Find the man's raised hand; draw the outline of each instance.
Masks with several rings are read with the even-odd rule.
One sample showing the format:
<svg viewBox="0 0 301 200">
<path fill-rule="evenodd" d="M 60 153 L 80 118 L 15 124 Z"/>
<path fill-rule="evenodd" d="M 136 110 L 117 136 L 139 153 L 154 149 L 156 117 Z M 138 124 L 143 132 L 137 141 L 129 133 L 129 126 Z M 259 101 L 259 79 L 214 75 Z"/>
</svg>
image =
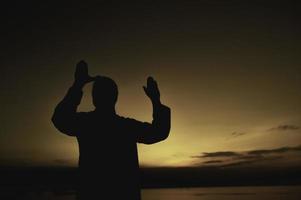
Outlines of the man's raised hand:
<svg viewBox="0 0 301 200">
<path fill-rule="evenodd" d="M 160 103 L 160 92 L 158 88 L 157 82 L 151 77 L 148 77 L 147 80 L 147 86 L 143 86 L 143 88 L 146 94 L 151 100 L 154 103 Z"/>
<path fill-rule="evenodd" d="M 95 78 L 90 76 L 88 73 L 88 64 L 83 60 L 81 60 L 81 61 L 77 63 L 75 73 L 75 83 L 79 85 L 79 86 L 83 86 L 87 83 L 92 82 L 90 81 L 94 81 Z"/>
</svg>

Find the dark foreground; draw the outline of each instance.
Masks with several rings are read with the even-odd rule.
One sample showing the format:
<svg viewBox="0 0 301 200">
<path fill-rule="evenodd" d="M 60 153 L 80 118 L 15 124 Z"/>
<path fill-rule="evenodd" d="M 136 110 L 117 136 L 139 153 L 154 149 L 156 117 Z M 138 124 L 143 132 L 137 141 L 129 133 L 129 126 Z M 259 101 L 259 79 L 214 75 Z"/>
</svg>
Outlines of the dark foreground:
<svg viewBox="0 0 301 200">
<path fill-rule="evenodd" d="M 206 187 L 184 188 L 174 188 L 142 189 L 142 200 L 252 200 L 256 199 L 273 200 L 301 200 L 301 186 L 250 186 L 236 187 Z M 75 193 L 74 191 L 67 191 L 63 192 L 55 193 L 48 191 L 42 191 L 38 193 L 28 191 L 27 193 L 16 195 L 12 194 L 1 199 L 40 200 L 76 200 Z M 103 198 L 100 193 L 100 198 L 104 199 Z"/>
<path fill-rule="evenodd" d="M 258 170 L 250 169 L 227 169 L 205 168 L 142 168 L 141 173 L 143 191 L 142 189 L 143 200 L 160 199 L 168 200 L 169 199 L 178 200 L 182 199 L 189 200 L 195 200 L 199 199 L 206 200 L 223 199 L 227 200 L 234 199 L 284 199 L 288 200 L 301 199 L 300 193 L 301 187 L 301 172 L 301 168 L 281 169 L 262 169 Z M 23 168 L 7 167 L 0 170 L 1 179 L 0 180 L 0 199 L 24 199 L 33 200 L 38 199 L 42 200 L 46 199 L 55 200 L 72 200 L 75 198 L 76 168 Z"/>
</svg>

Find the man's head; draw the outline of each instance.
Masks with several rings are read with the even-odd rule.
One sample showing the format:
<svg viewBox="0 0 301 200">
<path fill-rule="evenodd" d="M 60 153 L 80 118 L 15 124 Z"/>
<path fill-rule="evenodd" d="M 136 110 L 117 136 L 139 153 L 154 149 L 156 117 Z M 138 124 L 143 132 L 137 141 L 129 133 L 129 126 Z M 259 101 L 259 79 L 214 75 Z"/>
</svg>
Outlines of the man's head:
<svg viewBox="0 0 301 200">
<path fill-rule="evenodd" d="M 105 109 L 109 109 L 114 108 L 117 101 L 118 95 L 118 88 L 115 82 L 110 78 L 102 76 L 97 76 L 94 82 L 92 91 L 93 103 L 96 108 Z"/>
</svg>

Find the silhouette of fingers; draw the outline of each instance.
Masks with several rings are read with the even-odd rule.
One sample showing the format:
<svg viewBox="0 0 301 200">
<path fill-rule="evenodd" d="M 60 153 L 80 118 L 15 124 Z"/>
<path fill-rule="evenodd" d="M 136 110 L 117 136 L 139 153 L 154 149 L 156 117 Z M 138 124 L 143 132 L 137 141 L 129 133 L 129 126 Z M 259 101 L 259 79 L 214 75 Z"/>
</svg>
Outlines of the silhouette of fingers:
<svg viewBox="0 0 301 200">
<path fill-rule="evenodd" d="M 154 80 L 153 77 L 149 76 L 147 79 L 147 86 L 152 86 L 154 84 Z"/>
<path fill-rule="evenodd" d="M 79 75 L 83 74 L 86 75 L 88 74 L 88 66 L 86 62 L 82 60 L 81 61 L 77 63 L 76 70 L 76 74 Z"/>
<path fill-rule="evenodd" d="M 146 93 L 147 91 L 147 89 L 144 85 L 143 88 Z"/>
<path fill-rule="evenodd" d="M 88 65 L 85 61 L 81 60 L 82 61 L 78 62 L 76 69 L 77 67 L 77 71 L 78 70 L 82 73 L 88 73 Z"/>
<path fill-rule="evenodd" d="M 87 64 L 84 60 L 80 60 L 78 63 L 78 65 L 84 65 L 82 66 L 86 65 L 87 67 Z"/>
<path fill-rule="evenodd" d="M 75 73 L 75 80 L 79 83 L 83 84 L 91 82 L 96 80 L 96 77 L 91 77 L 88 73 L 88 64 L 83 60 L 81 60 L 81 61 L 77 63 Z"/>
<path fill-rule="evenodd" d="M 158 90 L 158 85 L 156 81 L 154 79 L 153 84 L 153 88 L 157 90 Z"/>
<path fill-rule="evenodd" d="M 156 81 L 155 81 L 153 77 L 149 76 L 147 80 L 147 87 L 152 90 L 158 90 L 158 85 Z"/>
</svg>

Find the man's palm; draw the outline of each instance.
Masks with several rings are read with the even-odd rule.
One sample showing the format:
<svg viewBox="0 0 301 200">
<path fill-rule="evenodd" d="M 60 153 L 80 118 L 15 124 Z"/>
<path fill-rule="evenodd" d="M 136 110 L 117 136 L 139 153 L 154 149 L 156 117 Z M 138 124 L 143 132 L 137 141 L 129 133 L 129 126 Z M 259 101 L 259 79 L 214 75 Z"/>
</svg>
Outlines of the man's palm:
<svg viewBox="0 0 301 200">
<path fill-rule="evenodd" d="M 160 92 L 158 88 L 157 82 L 151 77 L 148 77 L 147 82 L 147 87 L 143 86 L 143 88 L 147 96 L 153 101 L 159 101 L 160 99 Z"/>
<path fill-rule="evenodd" d="M 85 84 L 94 80 L 94 78 L 89 75 L 88 72 L 88 66 L 86 62 L 82 60 L 82 61 L 79 62 L 76 66 L 75 77 L 75 81 L 82 84 Z"/>
</svg>

